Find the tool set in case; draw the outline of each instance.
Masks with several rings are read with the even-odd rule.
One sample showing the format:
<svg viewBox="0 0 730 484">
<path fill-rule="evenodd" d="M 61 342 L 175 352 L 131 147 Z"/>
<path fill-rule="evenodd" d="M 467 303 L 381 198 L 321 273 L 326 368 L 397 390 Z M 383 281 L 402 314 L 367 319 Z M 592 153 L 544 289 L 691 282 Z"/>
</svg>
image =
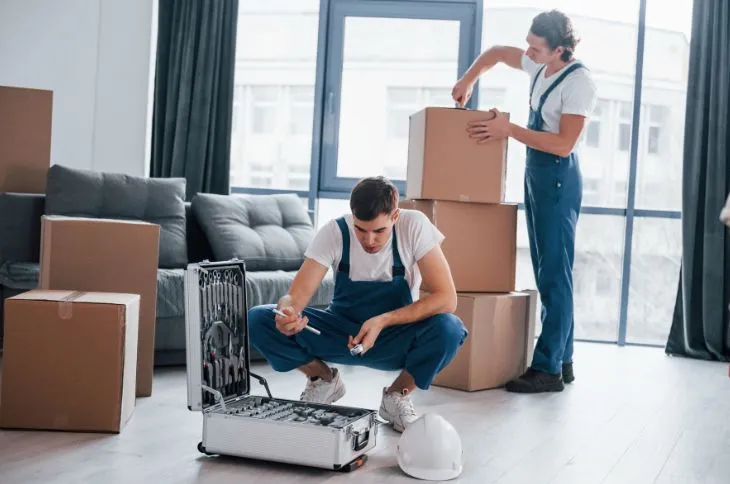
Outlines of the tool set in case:
<svg viewBox="0 0 730 484">
<path fill-rule="evenodd" d="M 201 411 L 203 416 L 202 440 L 197 446 L 202 453 L 234 456 L 347 471 L 360 467 L 367 459 L 367 454 L 376 444 L 378 421 L 374 410 L 341 406 L 309 403 L 272 397 L 266 380 L 250 372 L 249 344 L 245 287 L 246 269 L 243 260 L 188 264 L 185 276 L 185 300 L 186 308 L 188 409 Z M 250 395 L 252 376 L 265 388 L 267 396 Z"/>
</svg>

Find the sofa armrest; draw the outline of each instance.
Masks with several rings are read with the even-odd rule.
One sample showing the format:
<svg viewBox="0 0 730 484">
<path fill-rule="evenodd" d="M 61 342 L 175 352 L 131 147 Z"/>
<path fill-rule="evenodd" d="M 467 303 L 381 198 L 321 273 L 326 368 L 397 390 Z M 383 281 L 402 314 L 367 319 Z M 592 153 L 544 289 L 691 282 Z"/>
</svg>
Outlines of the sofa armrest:
<svg viewBox="0 0 730 484">
<path fill-rule="evenodd" d="M 39 262 L 41 230 L 41 219 L 45 209 L 45 194 L 14 193 L 0 193 L 0 261 L 31 262 Z"/>
</svg>

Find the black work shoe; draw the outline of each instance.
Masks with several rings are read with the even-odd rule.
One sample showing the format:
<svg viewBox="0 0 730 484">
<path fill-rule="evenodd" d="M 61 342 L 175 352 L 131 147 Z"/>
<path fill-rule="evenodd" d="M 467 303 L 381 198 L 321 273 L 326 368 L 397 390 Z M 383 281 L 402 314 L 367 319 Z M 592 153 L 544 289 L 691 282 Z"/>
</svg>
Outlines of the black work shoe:
<svg viewBox="0 0 730 484">
<path fill-rule="evenodd" d="M 572 362 L 568 363 L 563 363 L 562 368 L 562 378 L 564 383 L 568 384 L 572 383 L 575 379 L 573 368 L 573 363 Z"/>
<path fill-rule="evenodd" d="M 560 374 L 555 375 L 535 370 L 530 368 L 520 377 L 509 382 L 504 386 L 508 392 L 519 393 L 561 392 L 564 388 L 563 381 Z"/>
</svg>

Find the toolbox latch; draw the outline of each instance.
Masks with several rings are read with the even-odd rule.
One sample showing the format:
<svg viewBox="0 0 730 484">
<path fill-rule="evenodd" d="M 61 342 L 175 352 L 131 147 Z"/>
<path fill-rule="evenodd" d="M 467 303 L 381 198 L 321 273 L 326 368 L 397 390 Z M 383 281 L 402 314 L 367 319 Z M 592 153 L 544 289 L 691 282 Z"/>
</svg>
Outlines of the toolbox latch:
<svg viewBox="0 0 730 484">
<path fill-rule="evenodd" d="M 360 431 L 353 431 L 353 435 L 352 439 L 353 445 L 353 451 L 359 451 L 365 448 L 369 441 L 370 429 L 365 429 Z"/>
</svg>

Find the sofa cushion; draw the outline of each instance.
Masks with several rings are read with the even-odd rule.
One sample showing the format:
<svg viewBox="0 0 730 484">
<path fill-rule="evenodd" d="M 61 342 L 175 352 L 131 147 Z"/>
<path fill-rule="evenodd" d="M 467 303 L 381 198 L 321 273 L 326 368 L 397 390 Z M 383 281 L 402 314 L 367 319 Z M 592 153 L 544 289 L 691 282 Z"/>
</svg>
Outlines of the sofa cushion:
<svg viewBox="0 0 730 484">
<path fill-rule="evenodd" d="M 186 186 L 185 178 L 146 178 L 113 173 L 103 173 L 69 168 L 59 165 L 52 165 L 48 173 L 45 208 L 45 214 L 97 218 L 140 220 L 160 225 L 159 268 L 183 268 L 187 263 L 186 220 L 184 202 Z"/>
<path fill-rule="evenodd" d="M 304 259 L 304 252 L 314 236 L 315 229 L 304 206 L 296 194 L 248 195 L 224 195 L 199 193 L 192 199 L 192 207 L 196 218 L 205 233 L 217 260 L 243 259 L 249 271 L 272 270 L 292 271 L 299 269 Z"/>
</svg>

